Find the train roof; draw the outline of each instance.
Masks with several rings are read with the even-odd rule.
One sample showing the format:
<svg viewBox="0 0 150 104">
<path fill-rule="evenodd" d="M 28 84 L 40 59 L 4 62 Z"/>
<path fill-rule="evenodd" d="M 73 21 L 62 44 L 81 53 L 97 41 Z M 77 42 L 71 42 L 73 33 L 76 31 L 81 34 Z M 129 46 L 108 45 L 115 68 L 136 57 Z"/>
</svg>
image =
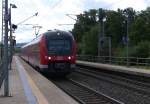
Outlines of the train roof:
<svg viewBox="0 0 150 104">
<path fill-rule="evenodd" d="M 69 36 L 73 37 L 73 35 L 69 32 L 64 31 L 60 30 L 49 30 L 46 32 L 42 34 L 48 36 L 53 36 L 57 34 L 58 35 Z"/>
<path fill-rule="evenodd" d="M 57 34 L 58 35 L 62 35 L 68 37 L 68 36 L 72 38 L 73 39 L 74 39 L 73 35 L 69 32 L 55 29 L 56 30 L 48 30 L 47 32 L 43 33 L 36 38 L 35 38 L 30 42 L 21 47 L 22 48 L 23 48 L 34 43 L 38 42 L 40 39 L 40 38 L 42 35 L 46 36 L 50 37 L 48 36 L 53 36 Z"/>
</svg>

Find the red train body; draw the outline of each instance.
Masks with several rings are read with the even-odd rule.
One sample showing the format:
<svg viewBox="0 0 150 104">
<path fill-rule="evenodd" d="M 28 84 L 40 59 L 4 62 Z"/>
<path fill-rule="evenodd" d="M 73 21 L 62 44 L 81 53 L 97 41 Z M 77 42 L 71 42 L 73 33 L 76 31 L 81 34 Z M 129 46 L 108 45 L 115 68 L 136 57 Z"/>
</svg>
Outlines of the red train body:
<svg viewBox="0 0 150 104">
<path fill-rule="evenodd" d="M 40 35 L 35 39 L 21 48 L 21 57 L 27 61 L 31 64 L 36 67 L 38 67 L 39 70 L 45 72 L 53 73 L 57 74 L 58 73 L 65 74 L 69 73 L 75 68 L 76 60 L 76 43 L 71 33 L 63 31 L 57 30 L 53 30 L 55 31 L 49 31 Z"/>
</svg>

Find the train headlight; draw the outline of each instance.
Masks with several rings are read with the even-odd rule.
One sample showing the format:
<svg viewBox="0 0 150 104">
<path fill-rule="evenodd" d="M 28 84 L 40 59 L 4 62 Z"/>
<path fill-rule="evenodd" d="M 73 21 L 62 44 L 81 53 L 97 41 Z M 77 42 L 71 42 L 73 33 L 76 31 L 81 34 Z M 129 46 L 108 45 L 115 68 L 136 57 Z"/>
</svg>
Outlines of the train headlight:
<svg viewBox="0 0 150 104">
<path fill-rule="evenodd" d="M 69 55 L 68 59 L 70 60 L 71 58 Z"/>
<path fill-rule="evenodd" d="M 48 57 L 49 60 L 51 60 L 51 57 Z"/>
</svg>

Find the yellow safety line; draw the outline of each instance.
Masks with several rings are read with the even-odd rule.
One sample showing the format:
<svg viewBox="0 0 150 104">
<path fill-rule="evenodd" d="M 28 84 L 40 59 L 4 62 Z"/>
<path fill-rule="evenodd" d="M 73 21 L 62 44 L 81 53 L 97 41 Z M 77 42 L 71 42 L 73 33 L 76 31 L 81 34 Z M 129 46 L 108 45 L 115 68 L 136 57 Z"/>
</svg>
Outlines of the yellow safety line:
<svg viewBox="0 0 150 104">
<path fill-rule="evenodd" d="M 39 104 L 49 104 L 45 97 L 44 96 L 34 82 L 28 74 L 24 68 L 24 73 L 27 78 L 27 79 L 32 90 L 37 99 L 38 103 Z"/>
</svg>

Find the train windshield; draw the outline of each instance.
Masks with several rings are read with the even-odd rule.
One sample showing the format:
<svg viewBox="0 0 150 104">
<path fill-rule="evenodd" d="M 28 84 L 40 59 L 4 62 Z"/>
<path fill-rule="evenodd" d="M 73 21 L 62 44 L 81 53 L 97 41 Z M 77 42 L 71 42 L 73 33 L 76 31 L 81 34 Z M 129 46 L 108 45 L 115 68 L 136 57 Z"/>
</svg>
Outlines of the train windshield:
<svg viewBox="0 0 150 104">
<path fill-rule="evenodd" d="M 51 55 L 67 55 L 71 53 L 71 41 L 68 39 L 52 39 L 54 40 L 49 40 L 48 43 L 48 53 Z"/>
</svg>

